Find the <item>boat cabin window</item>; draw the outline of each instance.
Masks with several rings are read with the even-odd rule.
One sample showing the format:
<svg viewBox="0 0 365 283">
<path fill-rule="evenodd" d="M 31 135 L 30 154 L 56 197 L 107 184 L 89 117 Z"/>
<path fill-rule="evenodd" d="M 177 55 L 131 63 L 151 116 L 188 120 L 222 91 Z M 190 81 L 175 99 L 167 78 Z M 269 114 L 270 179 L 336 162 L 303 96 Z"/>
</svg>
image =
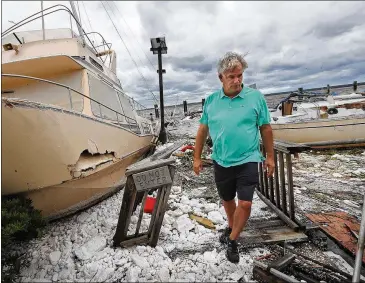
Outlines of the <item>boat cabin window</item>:
<svg viewBox="0 0 365 283">
<path fill-rule="evenodd" d="M 133 111 L 132 106 L 128 97 L 122 93 L 121 92 L 117 92 L 118 96 L 122 106 L 124 113 L 128 118 L 133 118 L 131 119 L 127 119 L 129 123 L 135 124 L 135 115 Z"/>
<path fill-rule="evenodd" d="M 89 58 L 90 62 L 100 70 L 103 71 L 103 69 L 102 65 L 101 65 L 95 60 L 91 57 L 89 55 Z"/>
<path fill-rule="evenodd" d="M 83 96 L 72 90 L 73 89 L 82 93 L 82 71 L 80 70 L 45 78 L 44 79 L 51 81 L 47 82 L 40 80 L 23 77 L 10 77 L 2 76 L 2 89 L 7 90 L 11 90 L 11 92 L 2 93 L 2 97 L 23 99 L 27 100 L 61 107 L 72 111 L 82 112 L 83 108 Z M 55 82 L 62 84 L 71 88 L 70 90 L 67 88 L 51 83 L 51 82 Z M 72 108 L 71 105 L 71 101 L 72 99 Z"/>
<path fill-rule="evenodd" d="M 106 84 L 102 81 L 96 78 L 92 75 L 88 74 L 89 81 L 90 97 L 95 100 L 108 107 L 116 111 L 115 112 L 91 100 L 91 106 L 92 112 L 94 116 L 115 121 L 119 121 L 123 122 L 124 118 L 119 114 L 117 119 L 117 113 L 124 114 L 117 97 L 115 90 Z"/>
</svg>

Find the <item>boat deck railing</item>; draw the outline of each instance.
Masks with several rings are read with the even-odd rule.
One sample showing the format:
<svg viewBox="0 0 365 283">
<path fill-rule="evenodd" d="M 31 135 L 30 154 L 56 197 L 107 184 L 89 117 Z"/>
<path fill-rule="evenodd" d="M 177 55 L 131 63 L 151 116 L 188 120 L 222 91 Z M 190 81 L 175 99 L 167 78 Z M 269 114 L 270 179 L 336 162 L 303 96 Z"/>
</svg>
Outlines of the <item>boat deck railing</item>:
<svg viewBox="0 0 365 283">
<path fill-rule="evenodd" d="M 28 42 L 37 41 L 45 39 L 46 41 L 47 36 L 53 39 L 58 38 L 71 38 L 84 36 L 86 38 L 87 44 L 93 51 L 98 58 L 105 64 L 109 56 L 109 67 L 111 62 L 111 48 L 112 44 L 107 42 L 104 38 L 100 33 L 94 31 L 90 32 L 86 32 L 81 26 L 81 25 L 77 20 L 70 9 L 64 5 L 58 4 L 42 10 L 16 23 L 12 26 L 2 32 L 2 38 L 10 34 L 13 34 L 14 38 L 19 44 L 23 44 Z M 39 19 L 51 15 L 63 11 L 70 15 L 70 33 L 64 33 L 61 28 L 58 35 L 56 30 L 48 30 L 42 35 L 41 31 L 26 32 L 22 31 L 16 32 L 19 28 Z M 129 98 L 134 109 L 139 115 L 143 117 L 148 118 L 143 110 L 147 109 L 147 108 L 133 99 L 129 97 Z M 78 36 L 73 32 L 72 25 L 72 18 L 78 27 L 82 30 L 82 34 Z M 97 35 L 100 39 L 100 45 L 90 39 L 90 35 Z M 25 32 L 25 37 L 20 36 Z M 27 35 L 28 33 L 32 36 L 28 38 Z M 100 55 L 104 54 L 108 56 Z"/>
<path fill-rule="evenodd" d="M 15 32 L 19 28 L 37 20 L 41 18 L 45 18 L 46 16 L 51 15 L 55 13 L 63 11 L 70 15 L 70 28 L 71 32 L 70 34 L 70 38 L 74 38 L 74 33 L 72 29 L 72 18 L 78 27 L 82 30 L 82 34 L 78 35 L 81 37 L 85 37 L 88 45 L 94 51 L 96 55 L 102 52 L 108 51 L 110 52 L 112 44 L 107 42 L 101 34 L 97 32 L 85 32 L 81 25 L 68 7 L 64 5 L 58 4 L 42 10 L 16 23 L 12 26 L 2 32 L 2 37 L 6 36 L 12 33 L 17 41 L 21 44 L 26 43 L 24 38 L 22 42 Z M 91 34 L 99 36 L 101 40 L 101 44 L 95 46 L 95 43 L 91 40 L 89 36 Z M 39 38 L 33 36 L 33 39 L 26 40 L 29 42 L 47 39 L 47 34 L 44 32 L 43 36 L 40 35 Z M 103 60 L 102 56 L 98 57 L 105 63 L 107 59 L 107 55 Z M 63 35 L 62 38 L 66 38 Z M 108 52 L 105 54 L 109 54 Z"/>
<path fill-rule="evenodd" d="M 77 102 L 73 94 L 80 96 L 89 100 L 89 101 L 97 104 L 99 109 L 99 115 L 96 115 L 93 113 L 95 117 L 101 118 L 106 120 L 121 127 L 128 129 L 133 132 L 137 134 L 141 134 L 141 130 L 136 120 L 136 119 L 127 116 L 90 97 L 87 96 L 73 88 L 69 86 L 56 82 L 44 79 L 29 76 L 13 74 L 2 74 L 1 76 L 3 77 L 33 80 L 54 85 L 67 89 L 68 97 L 68 105 L 54 105 L 60 106 L 73 111 L 79 112 L 83 112 L 83 107 L 78 107 Z M 141 125 L 143 129 L 143 134 L 149 134 L 153 133 L 152 125 L 142 121 Z M 110 116 L 106 116 L 105 113 L 107 111 L 111 111 L 115 114 L 116 120 L 112 119 Z M 8 90 L 2 89 L 2 94 L 11 93 L 15 92 L 12 90 Z M 104 108 L 104 113 L 102 112 Z"/>
</svg>

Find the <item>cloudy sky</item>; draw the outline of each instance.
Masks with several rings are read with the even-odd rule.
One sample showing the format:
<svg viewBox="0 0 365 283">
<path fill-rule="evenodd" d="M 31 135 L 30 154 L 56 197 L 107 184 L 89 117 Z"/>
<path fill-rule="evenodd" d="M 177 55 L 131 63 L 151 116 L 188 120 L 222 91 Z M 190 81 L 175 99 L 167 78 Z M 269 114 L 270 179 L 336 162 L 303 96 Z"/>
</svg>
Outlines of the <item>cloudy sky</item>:
<svg viewBox="0 0 365 283">
<path fill-rule="evenodd" d="M 111 43 L 118 56 L 117 68 L 118 74 L 126 93 L 147 106 L 153 104 L 152 92 L 158 97 L 159 93 L 157 67 L 157 55 L 153 55 L 149 50 L 151 37 L 165 36 L 168 48 L 168 54 L 163 56 L 163 66 L 166 71 L 164 78 L 164 94 L 167 104 L 181 103 L 183 100 L 198 101 L 220 87 L 216 69 L 217 60 L 227 51 L 236 51 L 249 54 L 245 57 L 249 66 L 244 75 L 244 84 L 256 83 L 262 93 L 268 93 L 291 90 L 300 87 L 308 88 L 347 83 L 365 81 L 365 2 L 361 1 L 326 2 L 322 1 L 282 2 L 232 2 L 144 1 L 140 2 L 124 1 L 78 1 L 82 24 L 86 31 L 94 30 L 99 32 Z M 2 31 L 12 25 L 9 21 L 17 22 L 40 9 L 40 1 L 2 1 Z M 46 16 L 46 28 L 70 27 L 69 17 L 64 13 Z M 44 9 L 58 3 L 71 7 L 67 1 L 44 1 Z M 26 29 L 40 29 L 42 21 L 38 20 Z M 108 16 L 107 11 L 115 24 L 122 39 L 119 36 Z"/>
</svg>

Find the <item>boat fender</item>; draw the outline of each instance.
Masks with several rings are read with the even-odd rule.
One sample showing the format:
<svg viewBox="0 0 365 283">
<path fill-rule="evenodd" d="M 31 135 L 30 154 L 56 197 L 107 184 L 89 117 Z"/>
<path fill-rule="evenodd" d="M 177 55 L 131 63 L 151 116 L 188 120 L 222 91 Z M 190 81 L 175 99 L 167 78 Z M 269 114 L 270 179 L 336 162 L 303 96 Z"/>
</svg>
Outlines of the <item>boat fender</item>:
<svg viewBox="0 0 365 283">
<path fill-rule="evenodd" d="M 335 108 L 329 108 L 327 111 L 327 113 L 332 115 L 333 114 L 338 114 L 338 110 Z"/>
</svg>

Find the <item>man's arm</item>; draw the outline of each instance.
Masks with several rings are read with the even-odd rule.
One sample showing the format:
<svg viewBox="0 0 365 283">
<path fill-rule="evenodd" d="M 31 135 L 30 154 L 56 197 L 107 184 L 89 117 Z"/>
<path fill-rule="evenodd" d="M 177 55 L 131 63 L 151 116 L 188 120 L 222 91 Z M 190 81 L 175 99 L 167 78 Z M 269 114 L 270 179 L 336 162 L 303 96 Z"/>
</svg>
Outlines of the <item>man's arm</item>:
<svg viewBox="0 0 365 283">
<path fill-rule="evenodd" d="M 207 137 L 208 131 L 208 126 L 205 124 L 200 124 L 197 134 L 196 138 L 194 154 L 194 162 L 193 167 L 194 171 L 198 176 L 202 168 L 202 164 L 201 157 L 202 151 Z"/>
<path fill-rule="evenodd" d="M 272 128 L 270 124 L 263 124 L 265 125 L 260 126 L 260 131 L 263 142 L 264 147 L 267 155 L 265 163 L 265 167 L 267 167 L 267 175 L 271 177 L 273 173 L 275 168 L 274 157 L 273 136 Z"/>
</svg>

